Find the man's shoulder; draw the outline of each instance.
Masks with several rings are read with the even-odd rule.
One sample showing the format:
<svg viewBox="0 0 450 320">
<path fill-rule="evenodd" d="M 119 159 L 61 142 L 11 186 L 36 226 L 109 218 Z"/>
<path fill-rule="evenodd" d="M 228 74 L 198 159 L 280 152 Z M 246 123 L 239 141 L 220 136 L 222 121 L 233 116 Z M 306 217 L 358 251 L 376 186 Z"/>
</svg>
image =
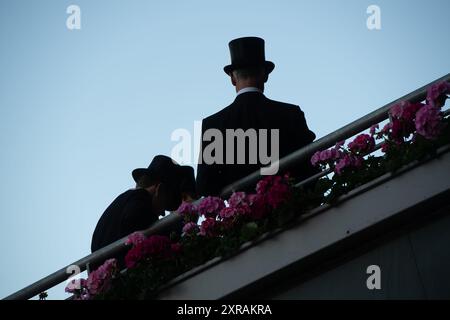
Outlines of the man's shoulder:
<svg viewBox="0 0 450 320">
<path fill-rule="evenodd" d="M 274 109 L 278 112 L 287 114 L 291 114 L 295 113 L 302 112 L 299 106 L 294 104 L 273 100 L 263 96 L 263 105 L 258 106 L 258 108 L 265 108 Z M 226 107 L 215 113 L 211 115 L 204 118 L 203 123 L 207 125 L 209 124 L 213 124 L 218 121 L 220 121 L 237 110 L 239 110 L 239 102 L 235 100 L 235 101 Z"/>
<path fill-rule="evenodd" d="M 203 121 L 203 125 L 207 126 L 209 124 L 213 124 L 217 122 L 218 121 L 220 121 L 230 113 L 231 109 L 235 103 L 234 101 L 233 103 L 224 108 L 217 112 L 204 118 Z"/>
<path fill-rule="evenodd" d="M 278 108 L 283 111 L 290 112 L 297 112 L 301 111 L 299 105 L 278 101 L 267 98 L 266 97 L 267 103 L 267 104 L 273 107 Z"/>
<path fill-rule="evenodd" d="M 120 205 L 120 204 L 124 205 L 130 202 L 135 201 L 143 201 L 150 200 L 151 197 L 150 197 L 148 192 L 144 189 L 138 188 L 136 189 L 135 188 L 127 190 L 118 196 L 113 202 L 114 203 Z"/>
</svg>

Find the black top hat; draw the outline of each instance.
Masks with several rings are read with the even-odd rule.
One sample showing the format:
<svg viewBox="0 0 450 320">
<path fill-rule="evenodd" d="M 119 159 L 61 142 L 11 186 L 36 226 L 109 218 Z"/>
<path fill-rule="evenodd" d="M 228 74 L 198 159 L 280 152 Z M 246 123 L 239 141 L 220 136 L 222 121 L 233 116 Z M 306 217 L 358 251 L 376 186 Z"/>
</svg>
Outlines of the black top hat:
<svg viewBox="0 0 450 320">
<path fill-rule="evenodd" d="M 265 55 L 264 40 L 260 38 L 256 37 L 244 37 L 242 38 L 235 39 L 229 42 L 229 46 L 231 58 L 231 64 L 224 67 L 224 70 L 229 76 L 233 70 L 243 68 L 265 66 L 267 74 L 273 71 L 275 65 L 273 62 L 265 60 Z"/>
<path fill-rule="evenodd" d="M 158 181 L 167 183 L 171 185 L 176 185 L 180 187 L 186 181 L 195 181 L 193 168 L 186 166 L 181 166 L 169 157 L 162 155 L 156 155 L 153 159 L 148 168 L 138 168 L 132 171 L 132 176 L 136 183 L 142 176 L 146 175 Z"/>
</svg>

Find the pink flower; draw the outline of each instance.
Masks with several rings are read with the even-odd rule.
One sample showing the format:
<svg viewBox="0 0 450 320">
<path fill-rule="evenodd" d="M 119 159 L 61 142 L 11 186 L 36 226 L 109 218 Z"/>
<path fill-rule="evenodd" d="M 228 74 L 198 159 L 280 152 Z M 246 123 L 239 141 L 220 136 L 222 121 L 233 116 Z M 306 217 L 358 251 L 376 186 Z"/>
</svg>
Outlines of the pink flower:
<svg viewBox="0 0 450 320">
<path fill-rule="evenodd" d="M 331 156 L 333 160 L 335 160 L 340 159 L 343 155 L 343 154 L 337 147 L 335 148 L 330 150 L 331 152 Z"/>
<path fill-rule="evenodd" d="M 315 152 L 313 156 L 311 158 L 311 163 L 314 167 L 315 166 L 320 162 L 320 151 L 316 151 L 318 152 Z"/>
<path fill-rule="evenodd" d="M 263 196 L 258 194 L 251 194 L 247 196 L 249 197 L 248 198 L 251 209 L 247 214 L 250 219 L 257 220 L 264 218 L 269 212 L 265 201 Z"/>
<path fill-rule="evenodd" d="M 370 134 L 371 136 L 375 136 L 376 134 L 376 130 L 380 129 L 379 128 L 379 126 L 377 123 L 376 125 L 372 125 L 370 128 Z"/>
<path fill-rule="evenodd" d="M 390 111 L 391 118 L 390 137 L 393 140 L 400 143 L 405 141 L 403 139 L 408 137 L 415 131 L 415 127 L 414 122 L 417 111 L 421 109 L 424 105 L 420 103 L 411 103 L 408 101 L 403 101 L 393 106 Z"/>
<path fill-rule="evenodd" d="M 148 258 L 152 258 L 167 259 L 171 257 L 171 244 L 169 238 L 165 236 L 154 235 L 149 237 L 139 244 L 130 249 L 125 257 L 125 263 L 128 268 L 133 268 L 141 261 Z"/>
<path fill-rule="evenodd" d="M 228 201 L 229 205 L 232 207 L 237 207 L 243 204 L 244 203 L 246 203 L 246 193 L 244 192 L 234 192 L 230 197 Z"/>
<path fill-rule="evenodd" d="M 428 105 L 435 107 L 440 108 L 445 104 L 445 100 L 447 99 L 447 94 L 450 94 L 450 83 L 444 81 L 433 85 L 428 88 L 427 91 L 427 96 L 426 100 Z"/>
<path fill-rule="evenodd" d="M 177 210 L 178 213 L 182 216 L 183 216 L 185 221 L 197 221 L 198 217 L 197 210 L 198 210 L 196 206 L 193 204 L 189 202 L 182 202 L 182 203 L 178 209 Z"/>
<path fill-rule="evenodd" d="M 392 123 L 390 122 L 386 124 L 381 131 L 382 134 L 386 134 L 387 135 L 390 131 L 392 127 Z"/>
<path fill-rule="evenodd" d="M 86 286 L 86 280 L 81 278 L 79 279 L 72 279 L 65 288 L 65 292 L 74 294 L 78 294 L 84 290 L 85 290 Z"/>
<path fill-rule="evenodd" d="M 350 142 L 348 146 L 350 151 L 355 154 L 365 154 L 369 153 L 373 151 L 375 146 L 375 142 L 374 137 L 366 134 L 360 134 L 351 142 Z"/>
<path fill-rule="evenodd" d="M 198 206 L 198 212 L 206 217 L 208 217 L 215 218 L 219 213 L 225 206 L 224 202 L 221 198 L 217 197 L 213 197 L 209 196 L 209 197 L 204 198 Z"/>
<path fill-rule="evenodd" d="M 363 162 L 361 157 L 347 154 L 343 156 L 343 158 L 336 164 L 335 168 L 335 172 L 339 175 L 341 175 L 345 169 L 350 168 L 357 168 L 361 166 Z"/>
<path fill-rule="evenodd" d="M 324 162 L 332 158 L 332 155 L 330 150 L 325 150 L 320 153 L 320 159 L 323 163 Z"/>
<path fill-rule="evenodd" d="M 267 195 L 267 199 L 268 205 L 275 209 L 282 203 L 286 201 L 290 198 L 291 194 L 291 190 L 289 186 L 289 185 L 282 183 L 278 183 L 273 186 L 271 190 Z"/>
<path fill-rule="evenodd" d="M 235 217 L 238 213 L 238 211 L 236 208 L 232 207 L 225 207 L 220 211 L 219 216 L 223 219 L 227 219 Z"/>
<path fill-rule="evenodd" d="M 395 104 L 395 105 L 391 107 L 390 112 L 390 113 L 393 118 L 400 119 L 402 117 L 403 111 L 402 103 Z"/>
<path fill-rule="evenodd" d="M 87 290 L 92 297 L 106 291 L 111 287 L 111 281 L 113 277 L 117 271 L 117 259 L 109 259 L 104 262 L 104 264 L 94 271 L 90 273 L 85 283 Z"/>
<path fill-rule="evenodd" d="M 202 223 L 200 227 L 200 235 L 207 237 L 216 237 L 218 234 L 219 225 L 215 218 L 207 217 Z"/>
<path fill-rule="evenodd" d="M 338 149 L 342 146 L 338 143 L 335 148 L 329 149 L 323 151 L 319 151 L 314 154 L 311 159 L 311 164 L 314 166 L 318 165 L 316 164 L 321 164 L 326 165 L 329 161 L 333 162 L 338 159 L 342 156 L 342 152 Z M 345 142 L 341 142 L 339 143 L 343 143 Z"/>
<path fill-rule="evenodd" d="M 415 124 L 416 129 L 417 133 L 430 140 L 436 139 L 440 134 L 444 126 L 442 122 L 442 116 L 439 108 L 431 105 L 427 105 L 422 108 L 417 112 Z"/>
<path fill-rule="evenodd" d="M 229 210 L 222 209 L 221 213 L 221 217 L 225 216 L 244 215 L 250 212 L 251 208 L 249 199 L 246 193 L 244 192 L 234 192 L 231 196 L 228 201 L 231 209 Z"/>
<path fill-rule="evenodd" d="M 146 239 L 145 235 L 141 232 L 137 231 L 128 236 L 127 240 L 125 242 L 126 245 L 130 245 L 131 244 L 135 246 L 140 244 L 141 243 Z"/>
<path fill-rule="evenodd" d="M 189 222 L 185 224 L 182 230 L 183 234 L 185 235 L 189 235 L 196 234 L 199 230 L 199 228 L 197 224 L 193 222 Z"/>
<path fill-rule="evenodd" d="M 259 181 L 256 187 L 257 194 L 263 197 L 264 201 L 273 209 L 275 209 L 282 203 L 289 199 L 291 195 L 291 189 L 288 180 L 288 176 L 280 177 L 282 176 L 269 176 Z"/>
</svg>

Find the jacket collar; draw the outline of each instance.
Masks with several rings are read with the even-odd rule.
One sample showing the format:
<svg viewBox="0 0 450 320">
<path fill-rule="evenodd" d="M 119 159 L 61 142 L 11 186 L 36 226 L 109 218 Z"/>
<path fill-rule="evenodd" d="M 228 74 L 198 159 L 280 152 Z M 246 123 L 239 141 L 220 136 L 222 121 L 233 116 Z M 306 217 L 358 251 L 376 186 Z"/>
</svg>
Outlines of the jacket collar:
<svg viewBox="0 0 450 320">
<path fill-rule="evenodd" d="M 257 92 L 262 93 L 262 92 L 259 88 L 255 87 L 246 87 L 241 89 L 237 92 L 237 96 L 239 96 L 241 94 L 249 92 Z"/>
</svg>

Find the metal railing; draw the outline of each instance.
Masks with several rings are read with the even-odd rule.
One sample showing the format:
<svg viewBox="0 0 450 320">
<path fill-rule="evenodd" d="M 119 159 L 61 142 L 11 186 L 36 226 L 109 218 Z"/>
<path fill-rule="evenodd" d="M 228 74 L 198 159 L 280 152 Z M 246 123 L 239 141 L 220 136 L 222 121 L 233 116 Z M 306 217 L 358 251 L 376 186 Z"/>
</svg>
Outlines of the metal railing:
<svg viewBox="0 0 450 320">
<path fill-rule="evenodd" d="M 420 102 L 426 98 L 427 87 L 435 83 L 443 81 L 450 82 L 450 73 L 396 100 L 364 116 L 341 128 L 290 154 L 278 161 L 279 171 L 309 159 L 316 151 L 327 149 L 335 145 L 336 142 L 345 140 L 387 119 L 389 109 L 398 102 L 403 101 Z M 126 237 L 112 243 L 73 263 L 22 289 L 4 298 L 6 300 L 18 300 L 29 299 L 61 283 L 73 275 L 68 272 L 68 268 L 74 265 L 78 266 L 81 273 L 91 266 L 102 262 L 126 250 L 128 246 L 125 245 Z M 155 234 L 163 233 L 168 230 L 173 226 L 181 222 L 182 217 L 177 214 L 172 214 L 160 220 L 143 232 L 147 236 Z M 228 197 L 234 191 L 248 187 L 255 184 L 261 178 L 259 170 L 247 176 L 224 188 L 221 193 L 221 197 Z M 330 172 L 324 171 L 306 179 L 296 186 L 302 185 L 319 178 Z"/>
</svg>

